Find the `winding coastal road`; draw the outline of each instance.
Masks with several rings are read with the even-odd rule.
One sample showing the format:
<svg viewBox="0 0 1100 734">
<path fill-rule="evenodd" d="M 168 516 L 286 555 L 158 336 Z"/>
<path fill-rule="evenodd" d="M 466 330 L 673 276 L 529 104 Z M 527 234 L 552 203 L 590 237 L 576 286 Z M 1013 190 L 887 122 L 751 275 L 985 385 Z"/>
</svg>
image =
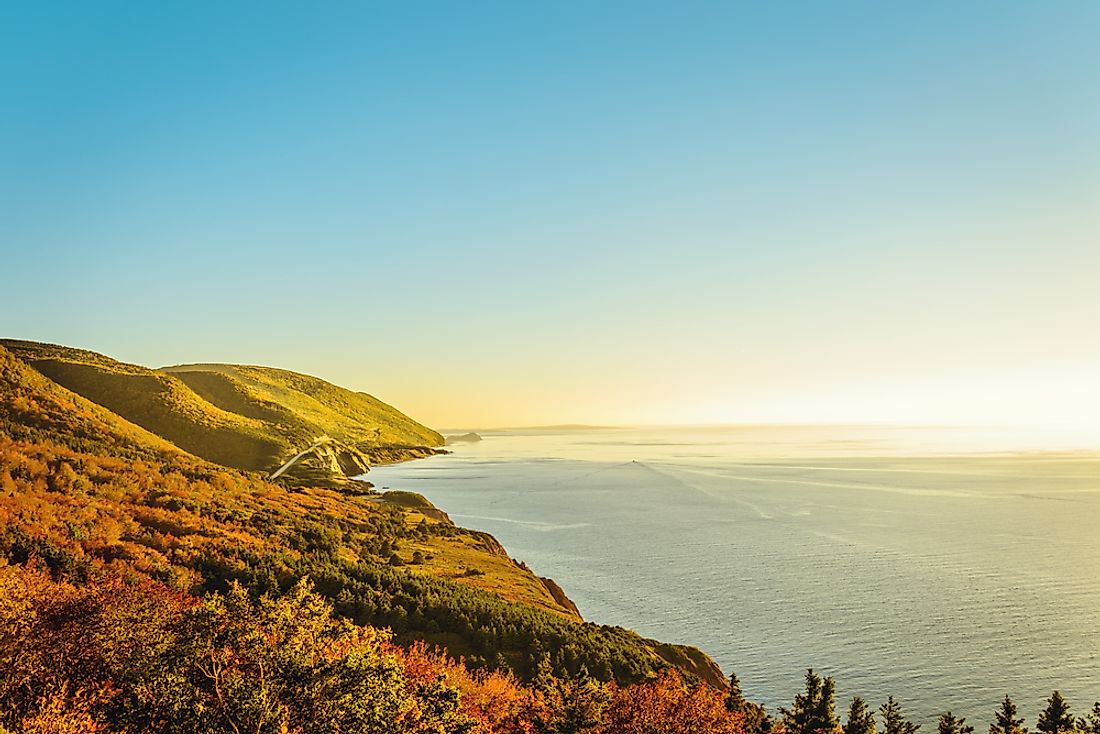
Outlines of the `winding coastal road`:
<svg viewBox="0 0 1100 734">
<path fill-rule="evenodd" d="M 320 446 L 333 441 L 332 437 L 324 436 L 315 439 L 311 445 L 290 459 L 270 475 L 269 479 L 273 480 L 279 477 L 295 463 L 303 457 L 311 452 Z"/>
</svg>

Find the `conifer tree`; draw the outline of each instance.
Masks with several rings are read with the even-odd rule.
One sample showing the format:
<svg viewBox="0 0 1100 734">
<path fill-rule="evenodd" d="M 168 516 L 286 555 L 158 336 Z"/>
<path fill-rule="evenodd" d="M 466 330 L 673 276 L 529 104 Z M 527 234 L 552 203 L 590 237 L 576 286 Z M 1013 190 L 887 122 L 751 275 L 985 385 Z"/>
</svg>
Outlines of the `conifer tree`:
<svg viewBox="0 0 1100 734">
<path fill-rule="evenodd" d="M 787 734 L 831 734 L 838 731 L 840 727 L 835 711 L 835 684 L 831 677 L 820 678 L 811 668 L 807 670 L 805 678 L 806 684 L 805 693 L 797 694 L 791 709 L 780 709 L 783 716 L 783 726 Z"/>
<path fill-rule="evenodd" d="M 549 654 L 542 650 L 536 650 L 532 649 L 532 654 L 535 659 L 534 673 L 532 677 L 532 684 L 534 688 L 545 693 L 553 688 L 555 682 L 555 678 L 553 674 L 553 668 Z"/>
<path fill-rule="evenodd" d="M 1016 719 L 1017 709 L 1014 703 L 1008 695 L 1006 695 L 1000 707 L 995 713 L 995 723 L 990 725 L 989 734 L 1027 734 L 1027 728 L 1023 726 L 1024 718 Z"/>
<path fill-rule="evenodd" d="M 731 712 L 740 713 L 744 711 L 745 706 L 748 702 L 744 697 L 739 680 L 736 673 L 731 672 L 729 679 L 729 688 L 725 700 L 726 709 Z"/>
<path fill-rule="evenodd" d="M 900 704 L 890 695 L 887 702 L 880 707 L 880 713 L 883 719 L 883 734 L 914 734 L 922 725 L 913 723 L 904 717 Z"/>
<path fill-rule="evenodd" d="M 1077 727 L 1082 734 L 1100 734 L 1100 702 L 1096 702 L 1087 717 L 1078 718 Z"/>
<path fill-rule="evenodd" d="M 965 723 L 965 717 L 955 717 L 952 712 L 948 711 L 940 716 L 938 723 L 938 734 L 973 734 L 974 727 Z"/>
<path fill-rule="evenodd" d="M 867 705 L 863 698 L 856 696 L 852 700 L 848 710 L 846 723 L 843 728 L 844 734 L 877 734 L 877 729 L 873 712 Z"/>
<path fill-rule="evenodd" d="M 607 686 L 592 678 L 583 669 L 575 680 L 565 680 L 552 677 L 550 685 L 544 692 L 544 701 L 548 707 L 549 719 L 542 722 L 543 728 L 556 734 L 583 734 L 600 730 L 610 701 L 610 694 Z"/>
<path fill-rule="evenodd" d="M 745 734 L 768 734 L 771 729 L 771 721 L 762 705 L 749 701 L 744 697 L 739 680 L 735 673 L 731 673 L 729 680 L 729 689 L 724 701 L 726 710 L 735 713 L 739 713 L 743 716 L 742 723 Z"/>
<path fill-rule="evenodd" d="M 1075 721 L 1070 712 L 1069 705 L 1056 689 L 1048 700 L 1046 709 L 1039 715 L 1036 726 L 1037 731 L 1047 734 L 1061 734 L 1075 730 Z"/>
</svg>

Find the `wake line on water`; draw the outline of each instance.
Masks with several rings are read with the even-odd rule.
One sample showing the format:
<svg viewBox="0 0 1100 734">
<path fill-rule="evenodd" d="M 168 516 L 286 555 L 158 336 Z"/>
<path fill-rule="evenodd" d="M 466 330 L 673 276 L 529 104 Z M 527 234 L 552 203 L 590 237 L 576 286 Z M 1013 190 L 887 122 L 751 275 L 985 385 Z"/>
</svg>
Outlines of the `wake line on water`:
<svg viewBox="0 0 1100 734">
<path fill-rule="evenodd" d="M 737 475 L 670 465 L 662 469 L 649 463 L 633 460 L 599 468 L 579 474 L 565 476 L 545 486 L 556 487 L 568 483 L 581 481 L 609 471 L 628 468 L 638 468 L 661 476 L 683 487 L 715 500 L 732 501 L 750 508 L 764 519 L 775 519 L 771 515 L 743 499 L 708 490 L 674 475 L 668 469 L 684 473 L 736 481 L 787 484 L 842 489 L 866 490 L 914 496 L 937 496 L 961 498 L 981 498 L 989 495 L 953 490 L 922 488 L 908 488 L 877 484 L 834 482 L 815 480 Z M 762 467 L 791 468 L 828 471 L 826 467 L 766 465 Z"/>
<path fill-rule="evenodd" d="M 775 520 L 774 516 L 755 504 L 737 496 L 709 491 L 672 474 L 668 469 L 661 469 L 648 464 L 641 464 L 651 472 L 667 479 L 685 488 L 699 493 L 709 498 L 722 502 L 732 502 L 746 507 L 757 514 L 760 519 L 769 520 Z"/>
<path fill-rule="evenodd" d="M 546 486 L 553 487 L 567 483 L 578 482 L 609 471 L 619 469 L 639 469 L 658 476 L 685 489 L 698 493 L 710 499 L 722 502 L 733 502 L 746 507 L 753 511 L 762 519 L 773 520 L 774 516 L 768 513 L 756 505 L 743 499 L 711 491 L 687 481 L 649 463 L 634 460 L 608 466 L 581 474 L 575 474 L 561 479 Z"/>
<path fill-rule="evenodd" d="M 989 498 L 991 495 L 955 490 L 950 490 L 923 488 L 907 488 L 876 484 L 833 482 L 815 480 L 737 475 L 677 467 L 678 471 L 716 478 L 748 482 L 757 482 L 844 489 L 873 491 L 914 496 L 937 496 L 961 498 Z"/>
<path fill-rule="evenodd" d="M 567 476 L 547 485 L 551 487 L 559 486 L 565 483 L 582 480 L 601 473 L 617 469 L 628 468 L 636 466 L 645 466 L 635 461 L 630 461 L 603 467 L 580 474 Z"/>
<path fill-rule="evenodd" d="M 554 531 L 589 527 L 592 523 L 579 523 L 557 524 L 534 521 L 519 520 L 501 517 L 475 515 L 451 514 L 451 518 L 458 518 L 466 520 L 473 520 L 505 523 L 524 526 L 542 532 L 549 532 Z"/>
<path fill-rule="evenodd" d="M 982 477 L 994 474 L 994 472 L 923 469 L 892 467 L 879 467 L 827 466 L 809 465 L 747 462 L 749 463 L 740 462 L 732 465 L 748 468 L 759 469 L 790 469 L 816 471 L 854 472 L 881 473 L 920 474 L 951 476 Z M 1076 478 L 1069 475 L 1061 478 Z"/>
</svg>

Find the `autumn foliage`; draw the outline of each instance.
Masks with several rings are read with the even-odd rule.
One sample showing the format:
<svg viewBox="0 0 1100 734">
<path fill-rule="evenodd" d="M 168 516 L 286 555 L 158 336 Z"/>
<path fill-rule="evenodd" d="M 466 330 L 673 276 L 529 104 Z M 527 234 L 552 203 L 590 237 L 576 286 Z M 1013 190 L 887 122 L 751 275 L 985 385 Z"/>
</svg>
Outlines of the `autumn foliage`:
<svg viewBox="0 0 1100 734">
<path fill-rule="evenodd" d="M 708 687 L 686 685 L 671 671 L 648 683 L 625 686 L 594 681 L 549 679 L 526 686 L 509 674 L 472 670 L 420 643 L 405 649 L 395 644 L 387 631 L 357 625 L 333 615 L 331 605 L 303 580 L 285 595 L 252 597 L 239 585 L 200 600 L 151 580 L 97 576 L 80 585 L 54 579 L 36 558 L 26 566 L 0 566 L 0 667 L 0 721 L 13 732 L 148 732 L 317 733 L 328 732 L 533 734 L 539 732 L 590 732 L 594 734 L 657 734 L 695 731 L 741 734 L 740 715 L 727 711 L 722 693 Z"/>
<path fill-rule="evenodd" d="M 468 532 L 446 523 L 410 519 L 410 511 L 330 488 L 280 487 L 254 474 L 217 466 L 190 456 L 47 380 L 0 349 L 0 734 L 183 733 L 539 734 L 697 731 L 740 732 L 740 715 L 724 707 L 724 692 L 682 680 L 644 639 L 627 630 L 581 622 L 448 580 L 426 577 L 388 563 L 399 547 Z"/>
</svg>

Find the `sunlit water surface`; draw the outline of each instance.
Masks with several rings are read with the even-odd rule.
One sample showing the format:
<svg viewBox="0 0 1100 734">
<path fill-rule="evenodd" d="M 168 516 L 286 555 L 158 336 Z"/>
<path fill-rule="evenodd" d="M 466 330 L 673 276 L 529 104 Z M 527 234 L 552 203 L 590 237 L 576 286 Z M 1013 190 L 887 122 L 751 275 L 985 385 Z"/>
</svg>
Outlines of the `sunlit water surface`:
<svg viewBox="0 0 1100 734">
<path fill-rule="evenodd" d="M 1010 435 L 940 429 L 729 427 L 701 429 L 566 429 L 484 433 L 484 442 L 452 446 L 453 454 L 371 471 L 370 478 L 377 486 L 420 491 L 461 525 L 494 533 L 514 556 L 559 582 L 589 620 L 630 627 L 647 636 L 699 646 L 740 678 L 747 694 L 774 709 L 790 703 L 807 666 L 837 677 L 840 709 L 856 693 L 877 704 L 893 693 L 928 730 L 945 708 L 983 725 L 1004 693 L 1011 694 L 1031 723 L 1050 690 L 1058 688 L 1081 713 L 1100 697 L 1100 453 L 1018 450 L 1029 443 Z"/>
</svg>

